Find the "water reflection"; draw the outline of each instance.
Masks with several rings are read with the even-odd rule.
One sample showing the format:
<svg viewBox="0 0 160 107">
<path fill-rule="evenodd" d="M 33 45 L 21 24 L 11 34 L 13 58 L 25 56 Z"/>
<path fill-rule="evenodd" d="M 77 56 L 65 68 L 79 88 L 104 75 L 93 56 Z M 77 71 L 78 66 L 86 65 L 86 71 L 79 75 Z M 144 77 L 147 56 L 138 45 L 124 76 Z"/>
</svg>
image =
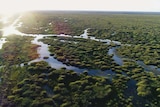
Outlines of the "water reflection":
<svg viewBox="0 0 160 107">
<path fill-rule="evenodd" d="M 121 66 L 122 64 L 123 66 L 123 62 L 122 58 L 119 57 L 116 53 L 116 48 L 119 48 L 117 47 L 113 47 L 109 49 L 108 54 L 109 55 L 113 55 L 113 57 L 112 57 L 117 64 Z"/>
<path fill-rule="evenodd" d="M 110 70 L 104 71 L 103 73 L 99 70 L 95 70 L 81 69 L 77 67 L 72 66 L 68 66 L 59 61 L 58 61 L 52 56 L 50 56 L 50 52 L 48 50 L 48 45 L 43 43 L 44 42 L 37 41 L 40 39 L 44 37 L 51 36 L 59 36 L 70 37 L 79 38 L 90 39 L 101 42 L 105 42 L 107 44 L 113 43 L 117 45 L 123 45 L 120 42 L 116 41 L 112 41 L 108 39 L 98 39 L 94 37 L 90 36 L 88 36 L 88 32 L 87 34 L 88 29 L 85 29 L 83 34 L 82 34 L 79 36 L 73 36 L 61 34 L 60 35 L 52 34 L 46 35 L 30 34 L 26 34 L 19 32 L 21 31 L 16 30 L 17 27 L 21 27 L 22 23 L 23 22 L 19 22 L 19 20 L 21 17 L 20 15 L 11 25 L 1 30 L 3 31 L 3 36 L 7 36 L 13 34 L 15 34 L 25 36 L 35 36 L 35 39 L 31 42 L 34 44 L 36 44 L 40 46 L 37 51 L 39 54 L 39 58 L 38 58 L 34 60 L 29 62 L 29 63 L 34 62 L 41 61 L 43 60 L 47 62 L 53 67 L 58 69 L 64 67 L 70 70 L 74 70 L 78 72 L 81 72 L 85 70 L 89 71 L 90 74 L 95 75 L 101 75 L 106 73 L 111 75 L 115 73 Z M 113 55 L 113 58 L 116 63 L 120 65 L 123 65 L 123 60 L 116 54 L 115 49 L 118 47 L 113 47 L 109 49 L 108 53 L 109 55 Z M 4 37 L 0 41 L 0 50 L 5 42 L 6 42 Z M 144 69 L 145 67 L 146 69 L 147 65 L 139 63 L 137 64 L 141 65 Z M 48 59 L 43 58 L 45 57 L 48 57 Z M 7 18 L 4 20 L 7 21 Z M 152 68 L 154 67 L 149 67 Z M 149 69 L 152 70 L 154 69 Z M 159 71 L 159 68 L 158 69 Z"/>
<path fill-rule="evenodd" d="M 6 27 L 0 30 L 3 32 L 3 36 L 8 36 L 12 34 L 23 35 L 23 33 L 22 33 L 15 28 L 20 27 L 21 27 L 22 23 L 23 22 L 19 22 L 18 24 L 19 19 L 20 21 L 21 16 L 19 16 L 11 25 Z M 8 19 L 7 17 L 6 22 Z"/>
<path fill-rule="evenodd" d="M 14 26 L 10 26 L 2 29 L 3 33 L 3 36 L 8 36 L 12 34 L 23 35 L 23 33 L 22 33 L 17 30 L 16 30 Z"/>
<path fill-rule="evenodd" d="M 143 63 L 145 62 L 141 61 L 136 61 L 138 65 L 142 66 L 144 69 L 144 70 L 148 71 L 152 71 L 154 73 L 159 75 L 160 73 L 160 68 L 156 68 L 158 67 L 151 65 L 147 65 Z"/>
<path fill-rule="evenodd" d="M 35 37 L 33 41 L 31 42 L 34 44 L 36 44 L 40 46 L 39 48 L 38 46 L 37 53 L 39 54 L 39 58 L 36 59 L 29 62 L 29 64 L 34 62 L 45 61 L 52 67 L 57 69 L 64 68 L 68 69 L 69 70 L 73 70 L 79 73 L 83 73 L 81 72 L 86 71 L 91 75 L 103 76 L 107 76 L 111 78 L 113 74 L 114 75 L 115 74 L 112 70 L 108 70 L 104 71 L 92 69 L 85 69 L 87 68 L 82 69 L 74 66 L 69 66 L 65 64 L 64 64 L 56 59 L 52 56 L 50 55 L 51 53 L 47 50 L 49 50 L 48 47 L 49 45 L 42 43 L 44 42 L 39 41 L 39 39 L 43 39 L 41 38 L 46 37 L 46 35 L 34 35 Z M 52 35 L 51 35 L 49 36 L 54 36 Z M 48 57 L 46 58 L 43 57 Z M 109 76 L 107 75 L 110 74 Z"/>
</svg>

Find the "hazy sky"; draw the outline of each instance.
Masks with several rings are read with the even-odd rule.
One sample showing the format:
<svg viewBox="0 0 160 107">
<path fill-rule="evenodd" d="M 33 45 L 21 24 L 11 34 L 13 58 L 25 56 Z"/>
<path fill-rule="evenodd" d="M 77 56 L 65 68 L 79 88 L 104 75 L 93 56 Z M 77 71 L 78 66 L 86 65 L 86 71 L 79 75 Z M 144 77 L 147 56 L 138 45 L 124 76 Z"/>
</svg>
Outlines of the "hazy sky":
<svg viewBox="0 0 160 107">
<path fill-rule="evenodd" d="M 20 11 L 29 10 L 92 10 L 109 11 L 149 11 L 160 12 L 160 0 L 0 0 L 0 13 Z"/>
</svg>

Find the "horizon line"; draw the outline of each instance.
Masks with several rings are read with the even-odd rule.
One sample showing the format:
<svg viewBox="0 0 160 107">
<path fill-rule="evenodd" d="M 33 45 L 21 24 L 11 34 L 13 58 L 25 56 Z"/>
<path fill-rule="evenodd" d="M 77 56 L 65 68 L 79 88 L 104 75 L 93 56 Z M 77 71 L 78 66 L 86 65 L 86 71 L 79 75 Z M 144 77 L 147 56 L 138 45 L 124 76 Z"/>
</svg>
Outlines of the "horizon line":
<svg viewBox="0 0 160 107">
<path fill-rule="evenodd" d="M 28 10 L 23 12 L 28 12 L 41 11 L 47 11 L 60 12 L 102 12 L 115 13 L 160 13 L 160 12 L 156 11 L 125 11 L 121 10 L 123 11 L 119 10 L 121 11 L 117 10 Z"/>
</svg>

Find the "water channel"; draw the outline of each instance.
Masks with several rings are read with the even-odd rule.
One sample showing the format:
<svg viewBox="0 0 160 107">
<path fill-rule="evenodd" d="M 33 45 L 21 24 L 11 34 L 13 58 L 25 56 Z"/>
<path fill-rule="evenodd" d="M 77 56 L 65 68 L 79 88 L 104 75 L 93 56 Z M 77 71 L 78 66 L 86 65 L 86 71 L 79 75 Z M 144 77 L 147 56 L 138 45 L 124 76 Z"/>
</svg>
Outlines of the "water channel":
<svg viewBox="0 0 160 107">
<path fill-rule="evenodd" d="M 70 37 L 79 38 L 90 39 L 108 44 L 113 43 L 117 45 L 116 47 L 111 47 L 106 54 L 111 55 L 113 56 L 113 60 L 119 65 L 122 66 L 123 64 L 123 58 L 122 58 L 116 53 L 116 49 L 122 45 L 124 45 L 117 41 L 112 41 L 108 39 L 98 39 L 94 37 L 90 36 L 88 36 L 88 32 L 87 34 L 88 29 L 85 29 L 83 34 L 82 34 L 79 36 L 73 36 L 61 34 L 60 35 L 52 34 L 47 35 L 39 34 L 26 34 L 22 33 L 15 29 L 18 27 L 22 27 L 20 26 L 24 23 L 18 21 L 22 17 L 18 17 L 10 26 L 0 30 L 4 32 L 4 35 L 2 36 L 7 36 L 11 34 L 15 34 L 25 36 L 31 36 L 35 37 L 34 40 L 31 41 L 32 44 L 36 44 L 40 46 L 39 48 L 38 46 L 37 52 L 39 55 L 39 57 L 27 63 L 29 64 L 34 62 L 45 61 L 52 67 L 58 69 L 65 68 L 69 70 L 73 70 L 77 72 L 77 73 L 81 73 L 85 71 L 86 71 L 91 75 L 101 76 L 105 77 L 109 79 L 113 79 L 112 78 L 115 74 L 112 70 L 108 70 L 104 71 L 92 69 L 81 69 L 77 67 L 73 66 L 69 66 L 59 61 L 52 56 L 50 55 L 49 48 L 48 49 L 49 45 L 47 44 L 45 44 L 42 42 L 38 40 L 49 36 L 57 36 Z M 134 96 L 134 99 L 132 100 L 138 100 L 143 101 L 138 95 L 137 97 L 136 84 L 137 82 L 134 80 L 132 79 L 127 82 L 127 84 L 128 88 L 125 91 L 125 96 Z M 160 68 L 155 67 L 157 66 L 146 65 L 141 61 L 135 61 L 136 63 L 142 67 L 147 71 L 151 71 L 156 74 L 160 74 Z M 0 49 L 2 49 L 4 43 L 5 44 L 7 42 L 5 37 L 1 38 L 0 39 Z M 49 91 L 46 92 L 50 93 L 53 93 L 49 87 L 45 85 L 45 89 Z M 133 59 L 130 60 L 134 61 Z M 1 77 L 0 80 L 1 82 Z M 48 58 L 45 58 L 46 57 Z"/>
<path fill-rule="evenodd" d="M 48 50 L 48 44 L 44 44 L 43 42 L 37 40 L 44 38 L 44 37 L 53 36 L 57 36 L 70 37 L 79 38 L 90 39 L 101 42 L 108 44 L 113 43 L 119 46 L 114 47 L 111 47 L 108 52 L 108 53 L 105 54 L 112 55 L 114 56 L 112 57 L 117 64 L 121 66 L 123 65 L 123 59 L 119 56 L 116 53 L 116 48 L 117 48 L 121 45 L 123 45 L 118 41 L 112 41 L 108 39 L 98 39 L 94 37 L 90 36 L 88 36 L 88 32 L 87 34 L 88 29 L 85 29 L 83 34 L 82 34 L 79 36 L 73 36 L 62 34 L 58 35 L 54 34 L 45 35 L 41 34 L 26 34 L 22 33 L 15 29 L 18 27 L 22 27 L 20 26 L 24 23 L 20 22 L 19 23 L 19 18 L 20 20 L 21 16 L 17 18 L 10 26 L 3 29 L 1 29 L 4 33 L 3 37 L 4 36 L 8 36 L 10 34 L 15 34 L 25 36 L 33 36 L 35 37 L 33 41 L 30 41 L 34 44 L 36 44 L 40 46 L 37 50 L 38 54 L 39 54 L 39 58 L 36 59 L 29 62 L 29 64 L 33 62 L 44 61 L 45 61 L 52 67 L 57 69 L 64 68 L 68 69 L 69 70 L 73 70 L 77 72 L 82 72 L 86 70 L 89 74 L 94 75 L 105 76 L 109 74 L 110 75 L 114 75 L 115 73 L 110 70 L 103 71 L 99 70 L 87 69 L 81 69 L 77 67 L 71 66 L 67 66 L 69 65 L 64 64 L 56 59 L 52 56 L 50 56 L 50 52 Z M 160 68 L 156 68 L 154 65 L 154 67 L 149 65 L 145 65 L 142 61 L 136 61 L 138 65 L 139 65 L 145 69 L 145 70 L 149 71 L 153 71 L 159 74 L 160 74 Z M 0 39 L 0 50 L 5 42 L 6 43 L 5 37 L 4 37 Z M 48 59 L 43 58 L 45 57 L 48 57 Z"/>
<path fill-rule="evenodd" d="M 69 66 L 65 64 L 64 64 L 56 59 L 52 56 L 50 54 L 48 47 L 49 45 L 48 44 L 44 44 L 43 42 L 37 40 L 44 38 L 44 37 L 53 36 L 64 36 L 62 35 L 40 35 L 42 34 L 38 35 L 32 35 L 32 34 L 29 36 L 35 36 L 34 40 L 30 42 L 33 42 L 31 43 L 36 44 L 40 46 L 41 47 L 38 47 L 37 51 L 39 55 L 39 58 L 36 59 L 29 62 L 29 64 L 33 62 L 44 61 L 45 61 L 52 67 L 57 69 L 64 68 L 68 69 L 69 70 L 73 70 L 79 73 L 84 72 L 82 71 L 86 71 L 91 75 L 103 76 L 107 76 L 109 74 L 110 74 L 109 77 L 110 76 L 116 73 L 112 72 L 112 70 L 108 70 L 104 71 L 92 69 L 81 69 L 77 67 L 73 66 Z M 48 57 L 49 58 L 44 58 L 44 57 Z M 69 36 L 63 35 L 67 37 Z"/>
</svg>

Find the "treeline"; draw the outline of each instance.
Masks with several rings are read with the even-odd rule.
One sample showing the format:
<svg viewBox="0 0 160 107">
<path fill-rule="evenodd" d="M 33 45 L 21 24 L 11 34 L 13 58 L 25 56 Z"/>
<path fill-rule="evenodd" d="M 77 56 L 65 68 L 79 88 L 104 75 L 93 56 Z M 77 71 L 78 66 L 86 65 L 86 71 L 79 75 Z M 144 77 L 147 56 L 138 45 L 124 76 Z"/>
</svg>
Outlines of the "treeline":
<svg viewBox="0 0 160 107">
<path fill-rule="evenodd" d="M 23 24 L 21 28 L 19 28 L 22 32 L 29 33 L 43 33 L 47 34 L 49 33 L 58 34 L 62 33 L 66 34 L 75 35 L 79 36 L 83 31 L 84 29 L 91 28 L 90 31 L 90 35 L 94 36 L 97 38 L 106 39 L 117 40 L 123 43 L 132 44 L 156 43 L 159 43 L 160 38 L 159 37 L 159 27 L 160 22 L 159 20 L 160 16 L 158 15 L 148 15 L 142 14 L 144 15 L 128 14 L 98 14 L 94 13 L 90 14 L 82 13 L 73 13 L 75 14 L 68 12 L 69 13 L 61 12 L 35 12 L 31 12 L 23 16 L 21 20 Z"/>
</svg>

